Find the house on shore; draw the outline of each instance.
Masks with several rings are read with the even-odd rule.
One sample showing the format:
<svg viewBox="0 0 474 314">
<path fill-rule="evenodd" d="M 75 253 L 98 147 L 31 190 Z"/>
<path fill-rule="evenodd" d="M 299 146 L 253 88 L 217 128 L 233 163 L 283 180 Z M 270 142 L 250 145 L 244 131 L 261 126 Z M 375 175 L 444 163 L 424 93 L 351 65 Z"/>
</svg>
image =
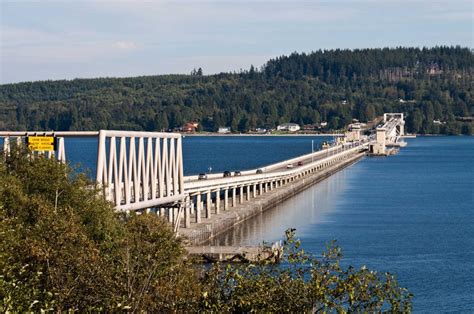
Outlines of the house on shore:
<svg viewBox="0 0 474 314">
<path fill-rule="evenodd" d="M 282 131 L 295 132 L 300 130 L 300 126 L 298 124 L 294 123 L 283 123 L 285 124 L 278 125 L 277 128 L 278 131 Z"/>
<path fill-rule="evenodd" d="M 196 132 L 197 128 L 198 128 L 199 124 L 198 122 L 189 122 L 185 124 L 181 129 L 182 132 L 191 133 L 192 133 Z"/>
<path fill-rule="evenodd" d="M 231 128 L 229 127 L 219 127 L 217 132 L 220 134 L 227 134 L 231 133 Z"/>
</svg>

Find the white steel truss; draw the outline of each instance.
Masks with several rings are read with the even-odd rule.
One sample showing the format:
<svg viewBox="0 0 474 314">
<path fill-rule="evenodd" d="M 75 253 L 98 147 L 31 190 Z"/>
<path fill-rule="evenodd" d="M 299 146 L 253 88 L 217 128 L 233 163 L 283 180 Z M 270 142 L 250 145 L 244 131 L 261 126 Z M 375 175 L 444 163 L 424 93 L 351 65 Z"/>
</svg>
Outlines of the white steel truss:
<svg viewBox="0 0 474 314">
<path fill-rule="evenodd" d="M 117 210 L 126 211 L 148 208 L 180 201 L 184 199 L 184 179 L 182 155 L 182 139 L 180 134 L 151 132 L 116 131 L 100 130 L 99 135 L 99 143 L 97 165 L 96 181 L 103 189 L 105 198 L 115 204 Z"/>
</svg>

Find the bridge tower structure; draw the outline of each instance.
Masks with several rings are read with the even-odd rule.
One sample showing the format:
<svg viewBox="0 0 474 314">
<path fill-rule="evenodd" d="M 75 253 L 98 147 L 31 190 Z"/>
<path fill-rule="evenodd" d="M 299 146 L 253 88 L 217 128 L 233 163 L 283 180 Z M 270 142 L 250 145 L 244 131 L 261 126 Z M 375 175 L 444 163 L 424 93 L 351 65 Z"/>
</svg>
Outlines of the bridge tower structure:
<svg viewBox="0 0 474 314">
<path fill-rule="evenodd" d="M 184 187 L 184 178 L 182 154 L 182 139 L 180 134 L 174 133 L 118 131 L 101 130 L 99 136 L 96 179 L 97 184 L 102 188 L 105 198 L 115 204 L 116 211 L 129 211 L 153 208 L 168 205 L 173 208 L 178 203 L 183 202 L 185 198 Z"/>
<path fill-rule="evenodd" d="M 392 121 L 396 121 L 395 127 L 393 130 L 389 130 L 393 133 L 392 136 L 403 136 L 405 135 L 404 128 L 405 122 L 404 117 L 404 113 L 384 113 L 384 124 L 386 124 L 392 120 Z"/>
<path fill-rule="evenodd" d="M 376 155 L 384 155 L 386 152 L 386 128 L 382 127 L 378 127 L 377 129 L 376 127 L 376 140 L 374 144 L 373 145 L 372 152 Z"/>
<path fill-rule="evenodd" d="M 406 145 L 406 143 L 400 140 L 405 136 L 404 129 L 405 122 L 403 113 L 384 113 L 383 124 L 375 129 L 375 140 L 370 146 L 369 150 L 372 154 L 377 155 L 386 155 L 391 152 L 387 150 L 387 146 L 392 146 L 401 147 Z"/>
</svg>

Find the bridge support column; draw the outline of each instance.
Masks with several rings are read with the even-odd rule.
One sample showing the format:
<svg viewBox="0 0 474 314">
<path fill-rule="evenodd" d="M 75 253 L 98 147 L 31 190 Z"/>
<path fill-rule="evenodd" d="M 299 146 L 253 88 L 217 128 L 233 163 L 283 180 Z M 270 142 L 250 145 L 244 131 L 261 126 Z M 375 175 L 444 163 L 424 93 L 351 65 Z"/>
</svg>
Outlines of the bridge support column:
<svg viewBox="0 0 474 314">
<path fill-rule="evenodd" d="M 226 189 L 228 188 L 224 189 L 224 210 L 228 210 L 228 189 Z"/>
<path fill-rule="evenodd" d="M 257 194 L 256 191 L 257 193 L 256 188 L 257 190 L 257 185 L 255 182 L 253 185 L 253 192 L 252 190 L 253 194 L 253 198 L 256 198 Z"/>
<path fill-rule="evenodd" d="M 179 207 L 174 207 L 172 208 L 173 214 L 173 218 L 172 225 L 174 226 L 178 223 L 179 217 Z"/>
<path fill-rule="evenodd" d="M 247 185 L 246 188 L 246 199 L 247 201 L 250 200 L 250 185 Z"/>
<path fill-rule="evenodd" d="M 211 210 L 212 202 L 211 195 L 211 191 L 207 191 L 206 196 L 206 218 L 211 218 Z"/>
<path fill-rule="evenodd" d="M 190 196 L 186 196 L 184 204 L 184 226 L 185 228 L 189 228 L 191 224 L 191 210 L 192 204 Z"/>
<path fill-rule="evenodd" d="M 236 187 L 233 187 L 232 190 L 232 207 L 235 207 L 236 205 Z"/>
<path fill-rule="evenodd" d="M 269 184 L 268 189 L 269 187 L 270 192 L 273 188 L 273 181 L 271 181 L 267 184 Z"/>
<path fill-rule="evenodd" d="M 263 184 L 261 181 L 259 184 L 259 195 L 262 195 L 263 193 Z"/>
<path fill-rule="evenodd" d="M 242 186 L 240 186 L 239 200 L 239 204 L 242 204 L 244 199 L 244 187 Z"/>
<path fill-rule="evenodd" d="M 220 213 L 220 190 L 217 190 L 216 193 L 215 209 L 215 213 L 218 214 Z"/>
<path fill-rule="evenodd" d="M 196 223 L 200 223 L 201 221 L 202 202 L 201 199 L 201 193 L 200 193 L 196 195 Z"/>
<path fill-rule="evenodd" d="M 398 125 L 399 135 L 399 136 L 403 136 L 405 135 L 404 130 L 405 120 L 404 122 L 403 114 L 401 114 L 401 119 Z"/>
</svg>

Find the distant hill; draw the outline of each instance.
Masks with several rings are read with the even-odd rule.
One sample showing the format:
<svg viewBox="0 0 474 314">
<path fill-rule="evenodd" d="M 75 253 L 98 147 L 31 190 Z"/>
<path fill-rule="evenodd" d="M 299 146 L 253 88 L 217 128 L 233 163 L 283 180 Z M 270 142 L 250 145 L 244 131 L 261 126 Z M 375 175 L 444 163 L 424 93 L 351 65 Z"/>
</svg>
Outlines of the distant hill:
<svg viewBox="0 0 474 314">
<path fill-rule="evenodd" d="M 189 121 L 199 121 L 201 129 L 213 131 L 222 126 L 229 126 L 235 131 L 243 131 L 260 127 L 272 128 L 281 123 L 315 124 L 326 120 L 330 129 L 341 129 L 354 118 L 364 122 L 384 112 L 407 112 L 407 131 L 418 133 L 445 133 L 449 134 L 472 133 L 472 120 L 459 118 L 474 116 L 473 89 L 474 60 L 473 51 L 460 47 L 437 47 L 433 48 L 407 48 L 316 51 L 308 54 L 295 53 L 270 60 L 260 69 L 251 68 L 239 73 L 223 73 L 215 75 L 203 75 L 200 69 L 189 75 L 167 75 L 126 78 L 107 78 L 30 82 L 0 85 L 0 130 L 84 130 L 111 129 L 152 130 L 172 129 L 181 126 Z"/>
</svg>

